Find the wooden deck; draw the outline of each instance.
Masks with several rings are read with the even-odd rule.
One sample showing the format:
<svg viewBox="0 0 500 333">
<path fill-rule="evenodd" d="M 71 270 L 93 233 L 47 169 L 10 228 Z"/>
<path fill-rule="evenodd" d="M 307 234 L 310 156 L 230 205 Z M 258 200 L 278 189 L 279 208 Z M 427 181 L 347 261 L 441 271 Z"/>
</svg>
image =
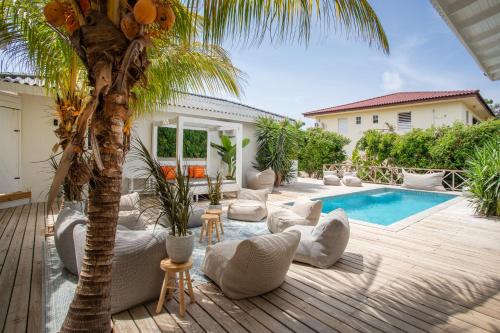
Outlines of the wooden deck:
<svg viewBox="0 0 500 333">
<path fill-rule="evenodd" d="M 351 239 L 346 252 L 340 261 L 330 269 L 322 270 L 303 265 L 293 264 L 285 282 L 280 288 L 261 297 L 235 301 L 228 299 L 212 284 L 205 284 L 194 288 L 198 304 L 188 305 L 185 318 L 178 317 L 178 300 L 167 302 L 161 314 L 155 315 L 155 301 L 113 316 L 115 327 L 121 332 L 358 332 L 500 332 L 500 222 L 472 217 L 471 209 L 461 202 L 397 232 L 351 223 Z M 0 211 L 0 326 L 4 332 L 39 332 L 42 325 L 42 244 L 45 221 L 43 204 L 35 204 Z"/>
</svg>

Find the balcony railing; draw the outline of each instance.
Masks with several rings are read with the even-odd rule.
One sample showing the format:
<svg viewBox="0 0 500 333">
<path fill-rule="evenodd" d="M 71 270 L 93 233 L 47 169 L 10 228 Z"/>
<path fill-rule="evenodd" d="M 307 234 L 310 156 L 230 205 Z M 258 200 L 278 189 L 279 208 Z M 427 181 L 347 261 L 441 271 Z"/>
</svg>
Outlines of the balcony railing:
<svg viewBox="0 0 500 333">
<path fill-rule="evenodd" d="M 341 177 L 343 176 L 344 172 L 356 172 L 359 178 L 366 182 L 379 184 L 400 185 L 403 181 L 403 175 L 402 170 L 413 173 L 425 174 L 444 171 L 443 185 L 447 190 L 454 191 L 462 191 L 465 184 L 466 179 L 464 170 L 436 169 L 412 168 L 405 168 L 394 166 L 369 166 L 358 164 L 345 163 L 341 164 L 323 164 L 323 174 L 333 173 Z"/>
</svg>

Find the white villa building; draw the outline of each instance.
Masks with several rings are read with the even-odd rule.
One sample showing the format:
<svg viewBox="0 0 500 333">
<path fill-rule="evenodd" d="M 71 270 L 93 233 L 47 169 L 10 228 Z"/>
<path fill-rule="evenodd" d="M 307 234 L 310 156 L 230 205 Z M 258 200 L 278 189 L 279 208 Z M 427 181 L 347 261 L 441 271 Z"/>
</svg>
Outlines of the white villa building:
<svg viewBox="0 0 500 333">
<path fill-rule="evenodd" d="M 0 76 L 0 137 L 1 147 L 0 172 L 0 194 L 19 192 L 26 193 L 25 201 L 29 200 L 29 192 L 32 202 L 45 202 L 53 172 L 47 160 L 56 141 L 54 131 L 57 127 L 53 99 L 47 95 L 39 80 L 25 75 L 5 75 Z M 200 159 L 182 157 L 183 131 L 177 130 L 177 142 L 176 157 L 158 159 L 165 165 L 173 165 L 178 158 L 183 165 L 203 165 L 208 175 L 212 176 L 223 166 L 215 150 L 210 148 L 210 142 L 219 143 L 219 134 L 229 135 L 237 145 L 237 164 L 235 180 L 225 183 L 225 190 L 229 191 L 245 186 L 245 174 L 252 166 L 257 148 L 255 136 L 255 122 L 260 117 L 271 117 L 282 120 L 283 116 L 241 104 L 222 99 L 192 94 L 187 94 L 173 103 L 159 107 L 157 112 L 135 120 L 133 135 L 138 136 L 155 155 L 157 151 L 157 135 L 159 127 L 171 127 L 207 131 L 207 157 Z M 131 162 L 127 161 L 124 168 L 124 177 L 128 179 L 127 189 L 135 189 L 134 179 L 141 176 Z M 241 147 L 242 138 L 250 138 L 250 143 L 245 148 Z"/>
<path fill-rule="evenodd" d="M 451 125 L 455 122 L 466 124 L 473 124 L 495 117 L 493 113 L 480 94 L 478 90 L 463 90 L 457 91 L 405 92 L 401 92 L 346 104 L 322 109 L 303 113 L 304 116 L 316 120 L 316 125 L 330 131 L 336 132 L 345 136 L 351 140 L 346 149 L 349 156 L 354 149 L 358 140 L 362 137 L 364 132 L 371 129 L 384 131 L 388 129 L 388 125 L 393 126 L 397 133 L 404 133 L 414 128 L 429 128 L 433 126 Z"/>
</svg>

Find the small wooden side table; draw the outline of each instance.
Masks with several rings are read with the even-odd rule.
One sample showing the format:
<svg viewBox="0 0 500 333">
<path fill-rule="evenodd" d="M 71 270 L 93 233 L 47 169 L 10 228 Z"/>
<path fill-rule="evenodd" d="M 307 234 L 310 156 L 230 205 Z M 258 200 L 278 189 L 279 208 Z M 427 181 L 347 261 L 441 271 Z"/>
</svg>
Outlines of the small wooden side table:
<svg viewBox="0 0 500 333">
<path fill-rule="evenodd" d="M 218 226 L 220 226 L 220 220 L 218 215 L 212 214 L 205 214 L 201 215 L 201 217 L 204 222 L 203 222 L 200 234 L 200 244 L 203 240 L 205 234 L 206 235 L 208 239 L 208 245 L 211 245 L 213 236 L 213 230 L 215 226 L 215 228 L 217 241 L 221 242 L 220 241 L 220 236 Z"/>
<path fill-rule="evenodd" d="M 190 299 L 190 303 L 196 303 L 191 281 L 190 270 L 192 266 L 192 257 L 185 263 L 180 264 L 172 262 L 169 258 L 161 260 L 160 266 L 163 271 L 165 271 L 165 275 L 159 299 L 156 310 L 156 313 L 160 313 L 168 291 L 167 300 L 169 300 L 172 296 L 172 292 L 175 288 L 175 280 L 177 273 L 178 275 L 179 303 L 179 313 L 182 318 L 185 314 L 186 309 L 184 297 L 184 281 L 186 281 Z M 170 284 L 173 277 L 172 285 Z"/>
<path fill-rule="evenodd" d="M 205 213 L 208 214 L 213 214 L 218 216 L 219 217 L 219 221 L 221 232 L 223 235 L 224 233 L 224 227 L 221 216 L 222 216 L 222 210 L 220 209 L 207 209 Z"/>
</svg>

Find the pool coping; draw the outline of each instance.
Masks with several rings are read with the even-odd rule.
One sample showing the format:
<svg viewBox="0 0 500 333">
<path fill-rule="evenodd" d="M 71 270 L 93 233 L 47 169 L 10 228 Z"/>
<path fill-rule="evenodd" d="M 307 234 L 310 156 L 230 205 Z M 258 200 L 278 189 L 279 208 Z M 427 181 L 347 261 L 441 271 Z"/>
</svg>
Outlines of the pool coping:
<svg viewBox="0 0 500 333">
<path fill-rule="evenodd" d="M 458 192 L 448 191 L 444 192 L 440 191 L 431 191 L 412 189 L 403 188 L 396 186 L 392 186 L 382 186 L 378 188 L 397 189 L 403 191 L 415 191 L 439 194 L 446 194 L 456 196 L 453 198 L 437 205 L 429 208 L 405 218 L 392 223 L 392 224 L 385 226 L 357 219 L 349 218 L 349 222 L 369 227 L 395 232 L 400 231 L 415 223 L 420 221 L 436 212 L 449 207 L 465 199 L 462 192 Z M 325 195 L 308 198 L 311 200 L 316 200 L 333 197 L 343 196 L 377 190 L 372 188 L 370 189 L 362 190 L 353 192 L 330 195 Z M 289 200 L 278 203 L 273 203 L 280 206 L 295 202 L 297 200 Z M 322 217 L 328 214 L 326 213 L 321 213 Z"/>
</svg>

